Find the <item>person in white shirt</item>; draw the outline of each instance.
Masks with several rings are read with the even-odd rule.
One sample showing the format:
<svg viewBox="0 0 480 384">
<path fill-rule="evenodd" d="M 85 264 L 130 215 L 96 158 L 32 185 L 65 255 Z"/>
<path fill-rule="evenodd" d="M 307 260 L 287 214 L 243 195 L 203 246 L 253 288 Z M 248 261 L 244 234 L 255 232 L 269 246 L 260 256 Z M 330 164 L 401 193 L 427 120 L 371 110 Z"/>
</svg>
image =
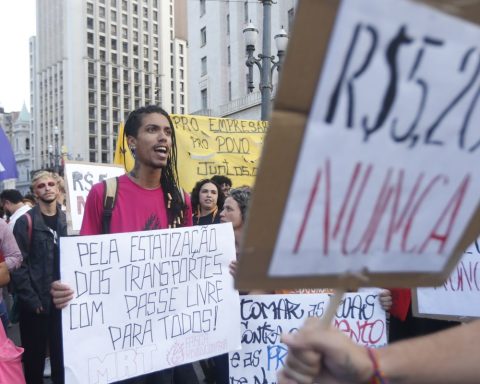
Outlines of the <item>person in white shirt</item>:
<svg viewBox="0 0 480 384">
<path fill-rule="evenodd" d="M 7 189 L 2 191 L 0 195 L 0 202 L 3 207 L 5 212 L 10 216 L 8 224 L 12 232 L 15 224 L 16 220 L 24 214 L 31 209 L 31 207 L 23 203 L 23 197 L 21 193 L 17 190 L 13 189 Z"/>
</svg>

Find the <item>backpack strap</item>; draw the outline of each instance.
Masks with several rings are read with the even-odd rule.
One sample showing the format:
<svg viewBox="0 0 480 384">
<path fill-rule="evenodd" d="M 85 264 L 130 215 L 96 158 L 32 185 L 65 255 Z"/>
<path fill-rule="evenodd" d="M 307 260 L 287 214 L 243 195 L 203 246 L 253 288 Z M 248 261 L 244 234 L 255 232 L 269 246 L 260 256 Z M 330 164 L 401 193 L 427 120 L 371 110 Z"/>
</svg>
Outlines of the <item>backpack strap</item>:
<svg viewBox="0 0 480 384">
<path fill-rule="evenodd" d="M 32 223 L 32 219 L 31 215 L 27 212 L 25 214 L 27 220 L 27 224 L 28 242 L 28 252 L 30 253 L 32 238 L 32 231 L 33 231 L 32 227 L 33 227 Z"/>
<path fill-rule="evenodd" d="M 103 213 L 102 222 L 102 234 L 106 234 L 110 233 L 110 227 L 112 215 L 118 191 L 118 176 L 113 178 L 109 178 L 103 181 L 104 185 Z"/>
</svg>

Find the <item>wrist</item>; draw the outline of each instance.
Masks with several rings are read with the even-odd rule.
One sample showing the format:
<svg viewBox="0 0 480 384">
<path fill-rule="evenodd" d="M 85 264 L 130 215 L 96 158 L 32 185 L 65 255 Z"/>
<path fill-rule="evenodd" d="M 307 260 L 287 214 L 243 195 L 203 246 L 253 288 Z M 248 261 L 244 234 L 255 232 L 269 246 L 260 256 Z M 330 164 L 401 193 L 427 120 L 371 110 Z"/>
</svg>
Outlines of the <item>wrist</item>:
<svg viewBox="0 0 480 384">
<path fill-rule="evenodd" d="M 364 382 L 371 384 L 388 384 L 388 380 L 386 379 L 385 375 L 380 366 L 378 355 L 376 350 L 371 348 L 364 348 L 367 354 L 370 362 L 370 368 L 369 372 L 368 381 Z"/>
</svg>

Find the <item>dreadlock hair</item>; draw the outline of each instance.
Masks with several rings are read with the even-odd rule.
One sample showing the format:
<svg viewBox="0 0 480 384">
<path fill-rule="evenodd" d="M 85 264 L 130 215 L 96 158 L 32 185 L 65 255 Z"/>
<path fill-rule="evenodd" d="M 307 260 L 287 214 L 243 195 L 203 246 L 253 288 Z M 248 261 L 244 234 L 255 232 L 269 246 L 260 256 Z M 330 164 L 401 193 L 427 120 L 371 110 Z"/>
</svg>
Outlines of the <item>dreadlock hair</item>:
<svg viewBox="0 0 480 384">
<path fill-rule="evenodd" d="M 202 179 L 197 182 L 194 187 L 191 194 L 191 199 L 192 209 L 194 210 L 194 214 L 199 220 L 200 216 L 200 200 L 199 196 L 202 188 L 205 184 L 210 183 L 216 187 L 217 191 L 217 200 L 216 207 L 214 214 L 215 219 L 216 214 L 222 210 L 224 205 L 225 197 L 219 185 L 212 179 Z"/>
<path fill-rule="evenodd" d="M 160 181 L 164 196 L 164 200 L 167 205 L 167 212 L 168 226 L 172 228 L 184 226 L 186 222 L 186 213 L 187 207 L 184 201 L 183 191 L 179 187 L 177 164 L 177 149 L 175 131 L 174 125 L 168 113 L 163 109 L 156 105 L 149 105 L 137 109 L 131 112 L 126 120 L 124 134 L 125 138 L 131 136 L 136 138 L 144 116 L 153 113 L 158 113 L 166 117 L 172 130 L 171 136 L 172 144 L 169 156 L 167 161 L 167 165 L 162 169 Z"/>
</svg>

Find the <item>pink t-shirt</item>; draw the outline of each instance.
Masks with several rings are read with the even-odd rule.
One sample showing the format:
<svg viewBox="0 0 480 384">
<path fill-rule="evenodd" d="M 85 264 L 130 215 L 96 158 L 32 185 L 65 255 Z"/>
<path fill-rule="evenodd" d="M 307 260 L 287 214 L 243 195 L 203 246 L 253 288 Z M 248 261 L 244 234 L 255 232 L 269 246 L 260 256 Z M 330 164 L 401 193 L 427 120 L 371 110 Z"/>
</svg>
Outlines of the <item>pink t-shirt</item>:
<svg viewBox="0 0 480 384">
<path fill-rule="evenodd" d="M 116 201 L 112 214 L 110 229 L 110 233 L 117 233 L 168 228 L 167 219 L 167 215 L 163 192 L 161 187 L 151 190 L 142 188 L 130 180 L 126 174 L 119 177 Z M 80 235 L 94 235 L 102 233 L 104 183 L 98 183 L 93 186 L 87 198 L 85 205 L 85 210 Z M 192 212 L 190 198 L 188 194 L 184 193 L 187 208 L 186 217 L 186 226 L 192 226 Z"/>
</svg>

